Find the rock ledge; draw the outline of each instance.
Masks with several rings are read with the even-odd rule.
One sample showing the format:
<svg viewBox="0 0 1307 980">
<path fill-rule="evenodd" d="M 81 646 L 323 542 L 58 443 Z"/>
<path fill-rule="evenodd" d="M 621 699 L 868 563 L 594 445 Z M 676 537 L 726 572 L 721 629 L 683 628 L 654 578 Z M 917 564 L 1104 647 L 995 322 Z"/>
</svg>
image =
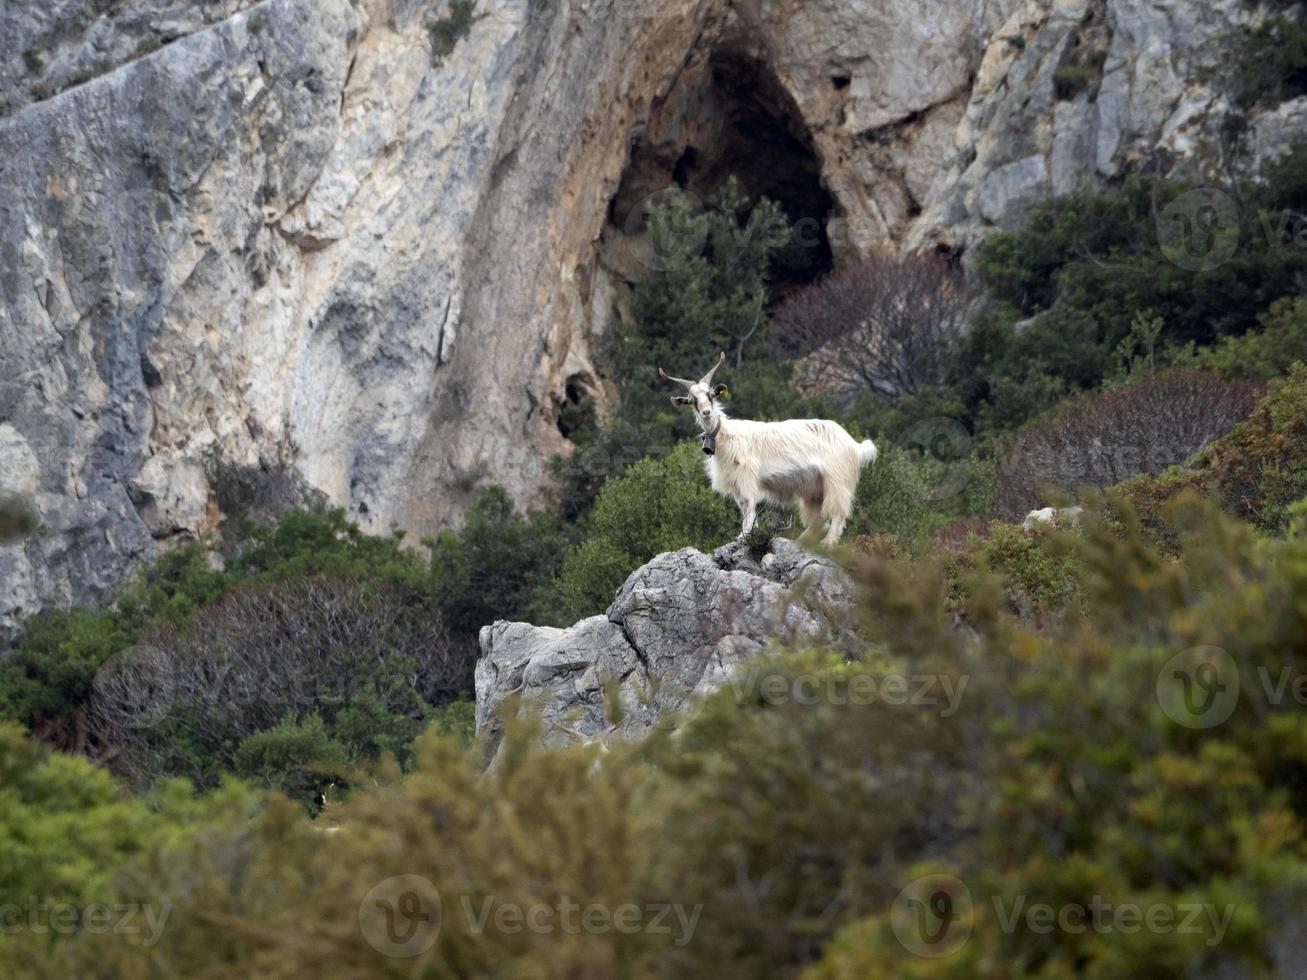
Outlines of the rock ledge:
<svg viewBox="0 0 1307 980">
<path fill-rule="evenodd" d="M 762 651 L 772 640 L 817 640 L 833 630 L 833 612 L 850 605 L 850 583 L 833 562 L 811 554 L 792 541 L 777 538 L 760 562 L 753 560 L 743 544 L 731 543 L 708 555 L 690 548 L 659 555 L 628 577 L 607 612 L 562 629 L 501 621 L 481 629 L 481 657 L 475 671 L 477 733 L 492 758 L 502 734 L 501 708 L 509 697 L 523 695 L 523 709 L 540 711 L 547 745 L 599 738 L 639 739 L 666 717 L 684 712 L 694 701 L 732 679 L 740 665 Z M 604 690 L 615 682 L 623 711 L 623 719 L 614 726 L 605 713 Z"/>
</svg>

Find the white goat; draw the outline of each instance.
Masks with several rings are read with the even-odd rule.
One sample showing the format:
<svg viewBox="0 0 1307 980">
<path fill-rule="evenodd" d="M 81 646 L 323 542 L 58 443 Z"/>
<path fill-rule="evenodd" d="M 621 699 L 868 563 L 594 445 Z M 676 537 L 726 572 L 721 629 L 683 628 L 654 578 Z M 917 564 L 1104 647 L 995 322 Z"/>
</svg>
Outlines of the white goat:
<svg viewBox="0 0 1307 980">
<path fill-rule="evenodd" d="M 1027 514 L 1022 524 L 1023 530 L 1030 531 L 1038 524 L 1051 524 L 1060 521 L 1072 527 L 1078 527 L 1083 513 L 1083 508 L 1079 506 L 1073 506 L 1062 508 L 1048 507 L 1032 511 Z"/>
<path fill-rule="evenodd" d="M 806 533 L 818 531 L 821 523 L 828 525 L 824 544 L 833 546 L 840 538 L 852 511 L 856 488 L 862 467 L 877 460 L 878 450 L 870 439 L 858 444 L 838 423 L 826 420 L 791 420 L 769 423 L 729 419 L 717 402 L 726 392 L 725 385 L 712 386 L 712 378 L 725 359 L 723 352 L 717 364 L 698 382 L 671 377 L 659 368 L 660 378 L 685 386 L 689 396 L 674 396 L 671 401 L 678 406 L 692 406 L 701 429 L 703 448 L 709 457 L 706 466 L 713 490 L 735 500 L 743 519 L 741 538 L 754 527 L 758 503 L 797 503 Z"/>
</svg>

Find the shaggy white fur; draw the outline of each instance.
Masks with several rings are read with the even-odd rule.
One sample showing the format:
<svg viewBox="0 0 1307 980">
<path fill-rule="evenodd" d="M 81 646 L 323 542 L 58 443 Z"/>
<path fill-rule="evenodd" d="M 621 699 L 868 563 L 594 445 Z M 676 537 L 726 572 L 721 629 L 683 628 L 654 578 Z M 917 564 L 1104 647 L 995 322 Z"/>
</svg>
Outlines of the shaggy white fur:
<svg viewBox="0 0 1307 980">
<path fill-rule="evenodd" d="M 878 451 L 871 439 L 858 444 L 841 425 L 829 420 L 792 420 L 770 423 L 730 419 L 716 401 L 725 389 L 710 386 L 716 367 L 698 383 L 670 378 L 686 386 L 689 395 L 673 397 L 674 404 L 693 406 L 700 427 L 716 445 L 705 466 L 714 490 L 735 500 L 742 513 L 741 538 L 753 529 L 758 503 L 797 504 L 806 534 L 826 526 L 825 544 L 832 545 L 839 541 L 852 512 L 855 493 L 862 467 L 877 460 Z"/>
</svg>

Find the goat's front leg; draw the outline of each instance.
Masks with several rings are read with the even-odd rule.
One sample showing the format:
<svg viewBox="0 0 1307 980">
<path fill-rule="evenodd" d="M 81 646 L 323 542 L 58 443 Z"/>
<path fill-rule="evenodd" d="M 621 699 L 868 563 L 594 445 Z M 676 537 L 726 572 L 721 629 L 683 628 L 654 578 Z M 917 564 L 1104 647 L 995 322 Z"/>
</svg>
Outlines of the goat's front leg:
<svg viewBox="0 0 1307 980">
<path fill-rule="evenodd" d="M 739 506 L 742 514 L 742 528 L 739 538 L 742 539 L 746 537 L 754 527 L 756 520 L 756 501 L 751 499 L 739 502 Z"/>
</svg>

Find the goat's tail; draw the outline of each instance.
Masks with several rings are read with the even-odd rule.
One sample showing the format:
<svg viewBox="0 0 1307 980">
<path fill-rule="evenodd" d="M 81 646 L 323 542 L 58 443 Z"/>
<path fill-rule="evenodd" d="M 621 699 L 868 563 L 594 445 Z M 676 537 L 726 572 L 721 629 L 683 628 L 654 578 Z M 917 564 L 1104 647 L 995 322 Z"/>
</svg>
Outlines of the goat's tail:
<svg viewBox="0 0 1307 980">
<path fill-rule="evenodd" d="M 863 441 L 859 446 L 859 457 L 861 465 L 864 466 L 875 462 L 879 455 L 878 450 L 873 441 L 869 439 Z"/>
</svg>

